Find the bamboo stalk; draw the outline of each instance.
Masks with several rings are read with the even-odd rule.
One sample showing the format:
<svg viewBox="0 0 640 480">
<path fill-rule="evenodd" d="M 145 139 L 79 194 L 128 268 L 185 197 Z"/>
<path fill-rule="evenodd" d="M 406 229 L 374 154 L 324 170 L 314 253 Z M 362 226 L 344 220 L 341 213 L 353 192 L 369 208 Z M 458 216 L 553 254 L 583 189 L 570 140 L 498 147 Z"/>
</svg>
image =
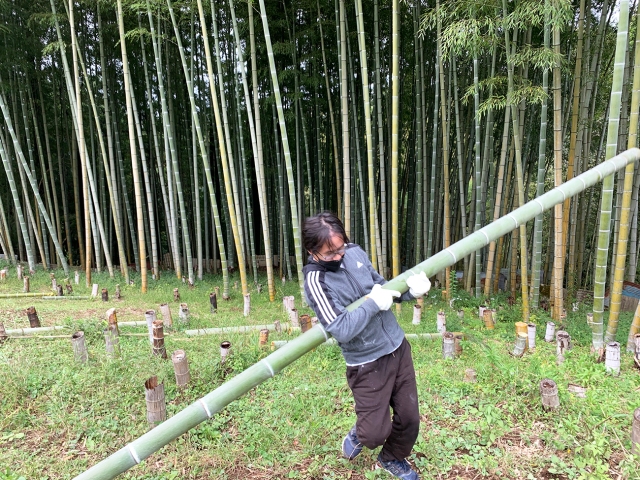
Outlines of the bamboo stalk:
<svg viewBox="0 0 640 480">
<path fill-rule="evenodd" d="M 268 324 L 264 325 L 255 325 L 231 327 L 208 328 L 200 329 L 185 330 L 185 334 L 188 336 L 207 335 L 214 335 L 232 333 L 243 333 L 252 332 L 258 330 L 267 329 L 270 331 L 277 331 L 276 324 Z M 280 328 L 288 331 L 301 329 L 298 327 L 292 327 L 289 323 L 280 324 Z M 119 325 L 123 325 L 126 323 L 122 323 Z"/>
<path fill-rule="evenodd" d="M 26 328 L 18 329 L 7 329 L 6 334 L 10 336 L 27 336 L 38 333 L 43 332 L 61 330 L 68 328 L 64 326 L 51 326 L 49 327 Z M 68 336 L 65 337 L 68 338 Z"/>
<path fill-rule="evenodd" d="M 41 299 L 44 300 L 90 300 L 93 298 L 90 296 L 73 296 L 55 295 L 51 294 L 53 295 L 42 296 Z M 41 295 L 43 294 L 39 294 L 37 295 Z M 58 287 L 61 288 L 61 286 Z"/>
<path fill-rule="evenodd" d="M 92 480 L 111 479 L 139 463 L 168 443 L 212 416 L 230 403 L 266 380 L 273 377 L 284 368 L 329 339 L 329 335 L 319 324 L 271 354 L 159 425 L 78 476 L 76 480 Z M 477 231 L 388 282 L 383 288 L 407 291 L 406 280 L 410 275 L 424 271 L 427 276 L 431 276 L 446 267 L 453 265 L 456 261 L 516 228 L 522 223 L 564 201 L 567 196 L 573 196 L 600 181 L 605 177 L 625 167 L 627 163 L 640 160 L 640 149 L 631 149 L 597 166 L 524 205 L 511 213 Z M 347 307 L 348 311 L 356 308 L 365 300 L 361 298 Z"/>
</svg>

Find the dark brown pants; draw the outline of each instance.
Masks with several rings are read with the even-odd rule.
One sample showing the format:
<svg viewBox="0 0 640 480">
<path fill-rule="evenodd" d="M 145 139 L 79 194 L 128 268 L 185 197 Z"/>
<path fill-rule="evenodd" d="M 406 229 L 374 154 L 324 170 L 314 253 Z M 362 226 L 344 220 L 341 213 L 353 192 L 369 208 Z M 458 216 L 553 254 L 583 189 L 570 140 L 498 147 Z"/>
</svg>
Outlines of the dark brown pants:
<svg viewBox="0 0 640 480">
<path fill-rule="evenodd" d="M 409 456 L 418 435 L 420 421 L 419 416 L 417 388 L 410 346 L 405 338 L 397 350 L 372 362 L 357 366 L 347 366 L 346 377 L 354 397 L 357 417 L 356 434 L 359 442 L 371 449 L 382 446 L 380 457 L 382 461 L 401 460 Z M 394 414 L 390 415 L 390 406 Z"/>
</svg>

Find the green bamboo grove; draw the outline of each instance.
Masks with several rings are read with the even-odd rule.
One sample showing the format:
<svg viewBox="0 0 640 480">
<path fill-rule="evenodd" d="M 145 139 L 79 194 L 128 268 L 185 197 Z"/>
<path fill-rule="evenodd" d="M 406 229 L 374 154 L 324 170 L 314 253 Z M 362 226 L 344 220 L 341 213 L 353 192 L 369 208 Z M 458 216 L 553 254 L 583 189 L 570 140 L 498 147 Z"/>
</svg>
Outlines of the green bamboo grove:
<svg viewBox="0 0 640 480">
<path fill-rule="evenodd" d="M 76 480 L 105 480 L 110 479 L 136 465 L 156 451 L 200 423 L 210 418 L 230 403 L 261 383 L 275 375 L 302 356 L 329 339 L 330 335 L 319 324 L 252 366 L 137 439 L 133 441 L 77 477 Z M 455 264 L 458 260 L 487 245 L 501 236 L 513 231 L 545 211 L 573 197 L 587 188 L 612 176 L 615 172 L 640 161 L 640 149 L 633 148 L 595 167 L 541 196 L 536 198 L 461 240 L 388 282 L 383 288 L 406 291 L 408 287 L 404 281 L 412 274 L 424 271 L 430 277 L 442 269 Z M 361 298 L 346 308 L 355 309 L 365 298 Z"/>
<path fill-rule="evenodd" d="M 627 1 L 593 0 L 502 1 L 430 0 L 425 2 L 317 0 L 268 1 L 156 0 L 0 1 L 0 254 L 31 269 L 84 270 L 88 285 L 93 271 L 106 271 L 144 290 L 162 274 L 194 283 L 210 272 L 224 276 L 224 296 L 229 296 L 229 275 L 238 275 L 244 293 L 264 269 L 272 301 L 277 278 L 298 279 L 305 257 L 300 241 L 303 218 L 324 209 L 339 212 L 350 238 L 368 251 L 375 267 L 388 277 L 478 231 L 496 219 L 636 144 L 639 77 L 634 50 L 638 16 Z M 618 297 L 622 282 L 638 279 L 638 195 L 640 171 L 631 167 L 616 180 L 588 189 L 546 213 L 436 272 L 450 292 L 451 268 L 474 295 L 489 295 L 501 287 L 521 298 L 525 318 L 544 298 L 553 299 L 555 318 L 561 314 L 561 305 L 579 289 L 594 290 L 598 323 L 606 290 Z"/>
</svg>

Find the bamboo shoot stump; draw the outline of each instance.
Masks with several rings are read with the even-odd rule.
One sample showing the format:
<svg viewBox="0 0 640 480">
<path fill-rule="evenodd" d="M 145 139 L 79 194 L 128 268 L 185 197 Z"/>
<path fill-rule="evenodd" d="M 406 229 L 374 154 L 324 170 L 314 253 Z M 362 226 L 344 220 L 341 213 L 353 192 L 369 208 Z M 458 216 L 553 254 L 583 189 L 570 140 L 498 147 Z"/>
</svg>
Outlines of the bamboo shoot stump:
<svg viewBox="0 0 640 480">
<path fill-rule="evenodd" d="M 63 287 L 62 285 L 57 285 L 56 290 L 56 292 L 57 296 L 61 297 L 64 296 Z"/>
<path fill-rule="evenodd" d="M 244 315 L 245 317 L 249 316 L 251 308 L 250 303 L 250 295 L 248 292 L 245 296 L 244 294 Z"/>
<path fill-rule="evenodd" d="M 417 302 L 415 305 L 414 303 L 412 322 L 413 325 L 419 325 L 421 321 L 421 314 L 422 310 L 421 306 Z"/>
<path fill-rule="evenodd" d="M 528 325 L 527 323 L 528 344 L 531 350 L 535 349 L 536 343 L 536 330 L 537 328 L 535 324 L 531 323 L 529 323 Z"/>
<path fill-rule="evenodd" d="M 97 284 L 93 284 L 92 287 L 92 291 L 91 295 L 94 299 L 95 298 L 98 296 L 99 285 Z"/>
<path fill-rule="evenodd" d="M 118 283 L 115 287 L 115 294 L 114 292 L 115 299 L 120 300 L 121 298 L 121 291 L 120 286 Z"/>
<path fill-rule="evenodd" d="M 631 450 L 634 455 L 640 456 L 640 408 L 636 408 L 634 412 L 632 425 L 632 429 L 631 440 L 632 446 Z"/>
<path fill-rule="evenodd" d="M 485 308 L 483 311 L 483 320 L 486 328 L 490 330 L 494 330 L 495 329 L 495 325 L 493 312 L 490 308 Z"/>
<path fill-rule="evenodd" d="M 23 292 L 25 293 L 29 293 L 30 291 L 30 280 L 28 276 L 24 276 L 23 279 Z"/>
<path fill-rule="evenodd" d="M 179 314 L 179 318 L 180 322 L 184 324 L 188 324 L 189 320 L 189 312 L 188 305 L 185 303 L 181 303 L 180 306 Z"/>
<path fill-rule="evenodd" d="M 102 288 L 101 293 L 101 297 L 103 302 L 108 302 L 108 291 L 106 288 Z"/>
<path fill-rule="evenodd" d="M 444 311 L 439 311 L 437 314 L 437 332 L 442 334 L 442 333 L 446 332 L 446 316 Z"/>
<path fill-rule="evenodd" d="M 290 322 L 293 327 L 298 327 L 300 326 L 299 321 L 298 310 L 294 308 L 290 310 L 289 314 Z"/>
<path fill-rule="evenodd" d="M 166 408 L 164 386 L 163 382 L 158 384 L 157 376 L 151 376 L 145 383 L 145 396 L 147 412 L 147 419 L 152 428 L 166 419 Z"/>
<path fill-rule="evenodd" d="M 559 330 L 556 335 L 557 355 L 557 363 L 559 364 L 564 362 L 565 358 L 564 356 L 567 351 L 571 350 L 570 335 L 565 331 Z"/>
<path fill-rule="evenodd" d="M 455 358 L 455 341 L 454 336 L 452 332 L 443 332 L 442 335 L 442 351 L 443 359 L 451 359 Z"/>
<path fill-rule="evenodd" d="M 312 326 L 312 321 L 310 316 L 306 314 L 302 314 L 304 315 L 300 315 L 299 320 L 301 331 L 303 333 L 310 329 Z"/>
<path fill-rule="evenodd" d="M 559 399 L 558 393 L 558 389 L 556 384 L 553 380 L 549 379 L 543 379 L 540 383 L 540 391 L 543 409 L 548 410 L 554 410 L 558 408 L 560 404 Z"/>
<path fill-rule="evenodd" d="M 259 335 L 259 347 L 262 348 L 266 347 L 268 344 L 269 334 L 269 330 L 267 329 L 261 329 Z"/>
<path fill-rule="evenodd" d="M 172 362 L 174 367 L 174 371 L 176 380 L 176 384 L 179 389 L 185 388 L 188 384 L 190 380 L 190 374 L 187 356 L 184 350 L 175 350 L 172 355 Z"/>
<path fill-rule="evenodd" d="M 69 295 L 73 294 L 73 288 L 71 284 L 69 283 L 66 284 L 66 289 L 67 295 Z"/>
<path fill-rule="evenodd" d="M 35 308 L 34 306 L 30 306 L 32 307 L 28 307 L 26 311 L 29 322 L 31 328 L 36 328 L 41 327 L 41 324 Z"/>
<path fill-rule="evenodd" d="M 179 290 L 178 288 L 174 288 L 173 294 L 174 296 L 174 301 L 176 302 L 180 301 L 180 295 Z"/>
<path fill-rule="evenodd" d="M 88 360 L 88 354 L 85 340 L 85 336 L 83 331 L 78 331 L 73 334 L 71 338 L 74 354 L 75 360 L 80 363 L 86 363 Z"/>
<path fill-rule="evenodd" d="M 145 319 L 147 326 L 150 343 L 153 347 L 154 344 L 153 325 L 153 324 L 156 320 L 157 319 L 155 310 L 147 310 L 145 313 Z"/>
<path fill-rule="evenodd" d="M 217 295 L 214 291 L 209 294 L 209 298 L 210 308 L 212 314 L 217 312 Z"/>
<path fill-rule="evenodd" d="M 75 271 L 74 276 L 74 280 L 76 285 L 80 284 L 79 283 L 80 278 L 80 274 L 79 271 Z"/>
<path fill-rule="evenodd" d="M 454 337 L 454 348 L 455 356 L 458 357 L 462 354 L 462 350 L 463 351 L 461 342 L 464 338 L 464 334 L 460 332 L 455 332 L 453 333 Z"/>
<path fill-rule="evenodd" d="M 223 341 L 220 345 L 220 349 L 221 363 L 225 362 L 230 351 L 231 346 L 231 342 L 227 341 Z"/>
<path fill-rule="evenodd" d="M 5 282 L 6 280 L 7 272 L 4 268 L 3 270 L 0 270 L 0 281 Z"/>
<path fill-rule="evenodd" d="M 614 376 L 618 376 L 620 373 L 620 344 L 617 342 L 609 342 L 606 346 L 605 368 L 608 372 L 613 374 Z"/>
<path fill-rule="evenodd" d="M 116 324 L 108 326 L 103 332 L 105 340 L 105 347 L 106 353 L 108 357 L 113 358 L 120 356 L 119 335 L 116 322 Z"/>
<path fill-rule="evenodd" d="M 112 308 L 106 311 L 105 315 L 107 320 L 108 328 L 113 329 L 115 330 L 117 335 L 119 335 L 119 332 L 117 316 L 117 312 L 115 308 Z"/>
<path fill-rule="evenodd" d="M 484 313 L 488 308 L 488 307 L 484 305 L 480 305 L 478 309 L 479 315 L 480 318 L 484 319 Z"/>
<path fill-rule="evenodd" d="M 23 279 L 23 269 L 22 265 L 18 264 L 16 267 L 16 271 L 17 277 L 19 280 Z"/>
<path fill-rule="evenodd" d="M 57 288 L 58 286 L 56 278 L 51 273 L 52 290 L 55 292 L 57 292 Z"/>
<path fill-rule="evenodd" d="M 160 305 L 160 311 L 162 315 L 163 319 L 164 326 L 168 328 L 172 327 L 172 319 L 171 310 L 167 303 L 164 303 Z"/>
<path fill-rule="evenodd" d="M 263 285 L 259 283 L 258 285 L 257 283 L 256 289 L 259 294 L 262 292 Z"/>
<path fill-rule="evenodd" d="M 155 320 L 153 323 L 153 354 L 167 360 L 167 356 L 166 349 L 164 343 L 163 322 L 160 320 Z"/>
<path fill-rule="evenodd" d="M 554 341 L 555 335 L 555 323 L 553 322 L 547 322 L 546 326 L 545 337 L 545 342 L 549 342 L 550 343 Z"/>
<path fill-rule="evenodd" d="M 273 325 L 276 332 L 280 333 L 282 332 L 282 328 L 281 324 L 279 320 L 274 320 L 274 324 Z"/>
<path fill-rule="evenodd" d="M 527 335 L 526 333 L 519 332 L 517 335 L 515 345 L 513 350 L 512 355 L 516 357 L 521 357 L 524 353 L 526 351 Z"/>
</svg>

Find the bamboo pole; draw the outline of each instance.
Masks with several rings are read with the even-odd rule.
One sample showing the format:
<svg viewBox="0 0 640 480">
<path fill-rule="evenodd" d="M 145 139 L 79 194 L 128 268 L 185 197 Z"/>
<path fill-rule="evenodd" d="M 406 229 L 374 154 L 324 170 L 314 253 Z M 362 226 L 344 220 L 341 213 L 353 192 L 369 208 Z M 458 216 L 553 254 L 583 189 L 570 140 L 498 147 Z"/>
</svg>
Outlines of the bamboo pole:
<svg viewBox="0 0 640 480">
<path fill-rule="evenodd" d="M 36 292 L 33 292 L 29 293 L 18 293 L 4 294 L 0 294 L 0 299 L 12 298 L 41 297 L 47 297 L 54 296 L 53 292 L 49 293 Z"/>
<path fill-rule="evenodd" d="M 68 328 L 64 326 L 52 326 L 50 327 L 24 328 L 18 329 L 7 329 L 6 334 L 10 336 L 27 336 L 38 333 L 50 331 L 61 330 Z M 66 335 L 65 338 L 69 338 Z"/>
<path fill-rule="evenodd" d="M 267 329 L 270 331 L 278 331 L 278 327 L 274 324 L 258 325 L 254 325 L 231 327 L 207 328 L 199 329 L 185 330 L 185 334 L 188 336 L 209 335 L 214 335 L 232 333 L 243 333 L 252 332 L 258 330 Z M 300 328 L 293 327 L 286 323 L 280 325 L 280 328 L 288 331 L 295 330 L 299 330 Z"/>
<path fill-rule="evenodd" d="M 329 334 L 318 324 L 283 347 L 277 350 L 142 436 L 126 445 L 102 461 L 76 477 L 76 480 L 91 480 L 111 479 L 139 463 L 168 443 L 212 416 L 230 403 L 266 380 L 273 377 L 284 368 L 329 339 Z M 640 158 L 640 149 L 634 148 L 604 162 L 522 206 L 507 215 L 477 231 L 388 282 L 383 288 L 407 292 L 406 280 L 410 275 L 424 271 L 428 277 L 452 265 L 465 256 L 518 227 L 522 223 L 532 219 L 537 215 L 561 203 L 569 196 L 573 196 L 624 167 L 630 162 L 637 162 Z M 356 308 L 366 299 L 362 298 L 347 307 L 348 311 Z"/>
</svg>

